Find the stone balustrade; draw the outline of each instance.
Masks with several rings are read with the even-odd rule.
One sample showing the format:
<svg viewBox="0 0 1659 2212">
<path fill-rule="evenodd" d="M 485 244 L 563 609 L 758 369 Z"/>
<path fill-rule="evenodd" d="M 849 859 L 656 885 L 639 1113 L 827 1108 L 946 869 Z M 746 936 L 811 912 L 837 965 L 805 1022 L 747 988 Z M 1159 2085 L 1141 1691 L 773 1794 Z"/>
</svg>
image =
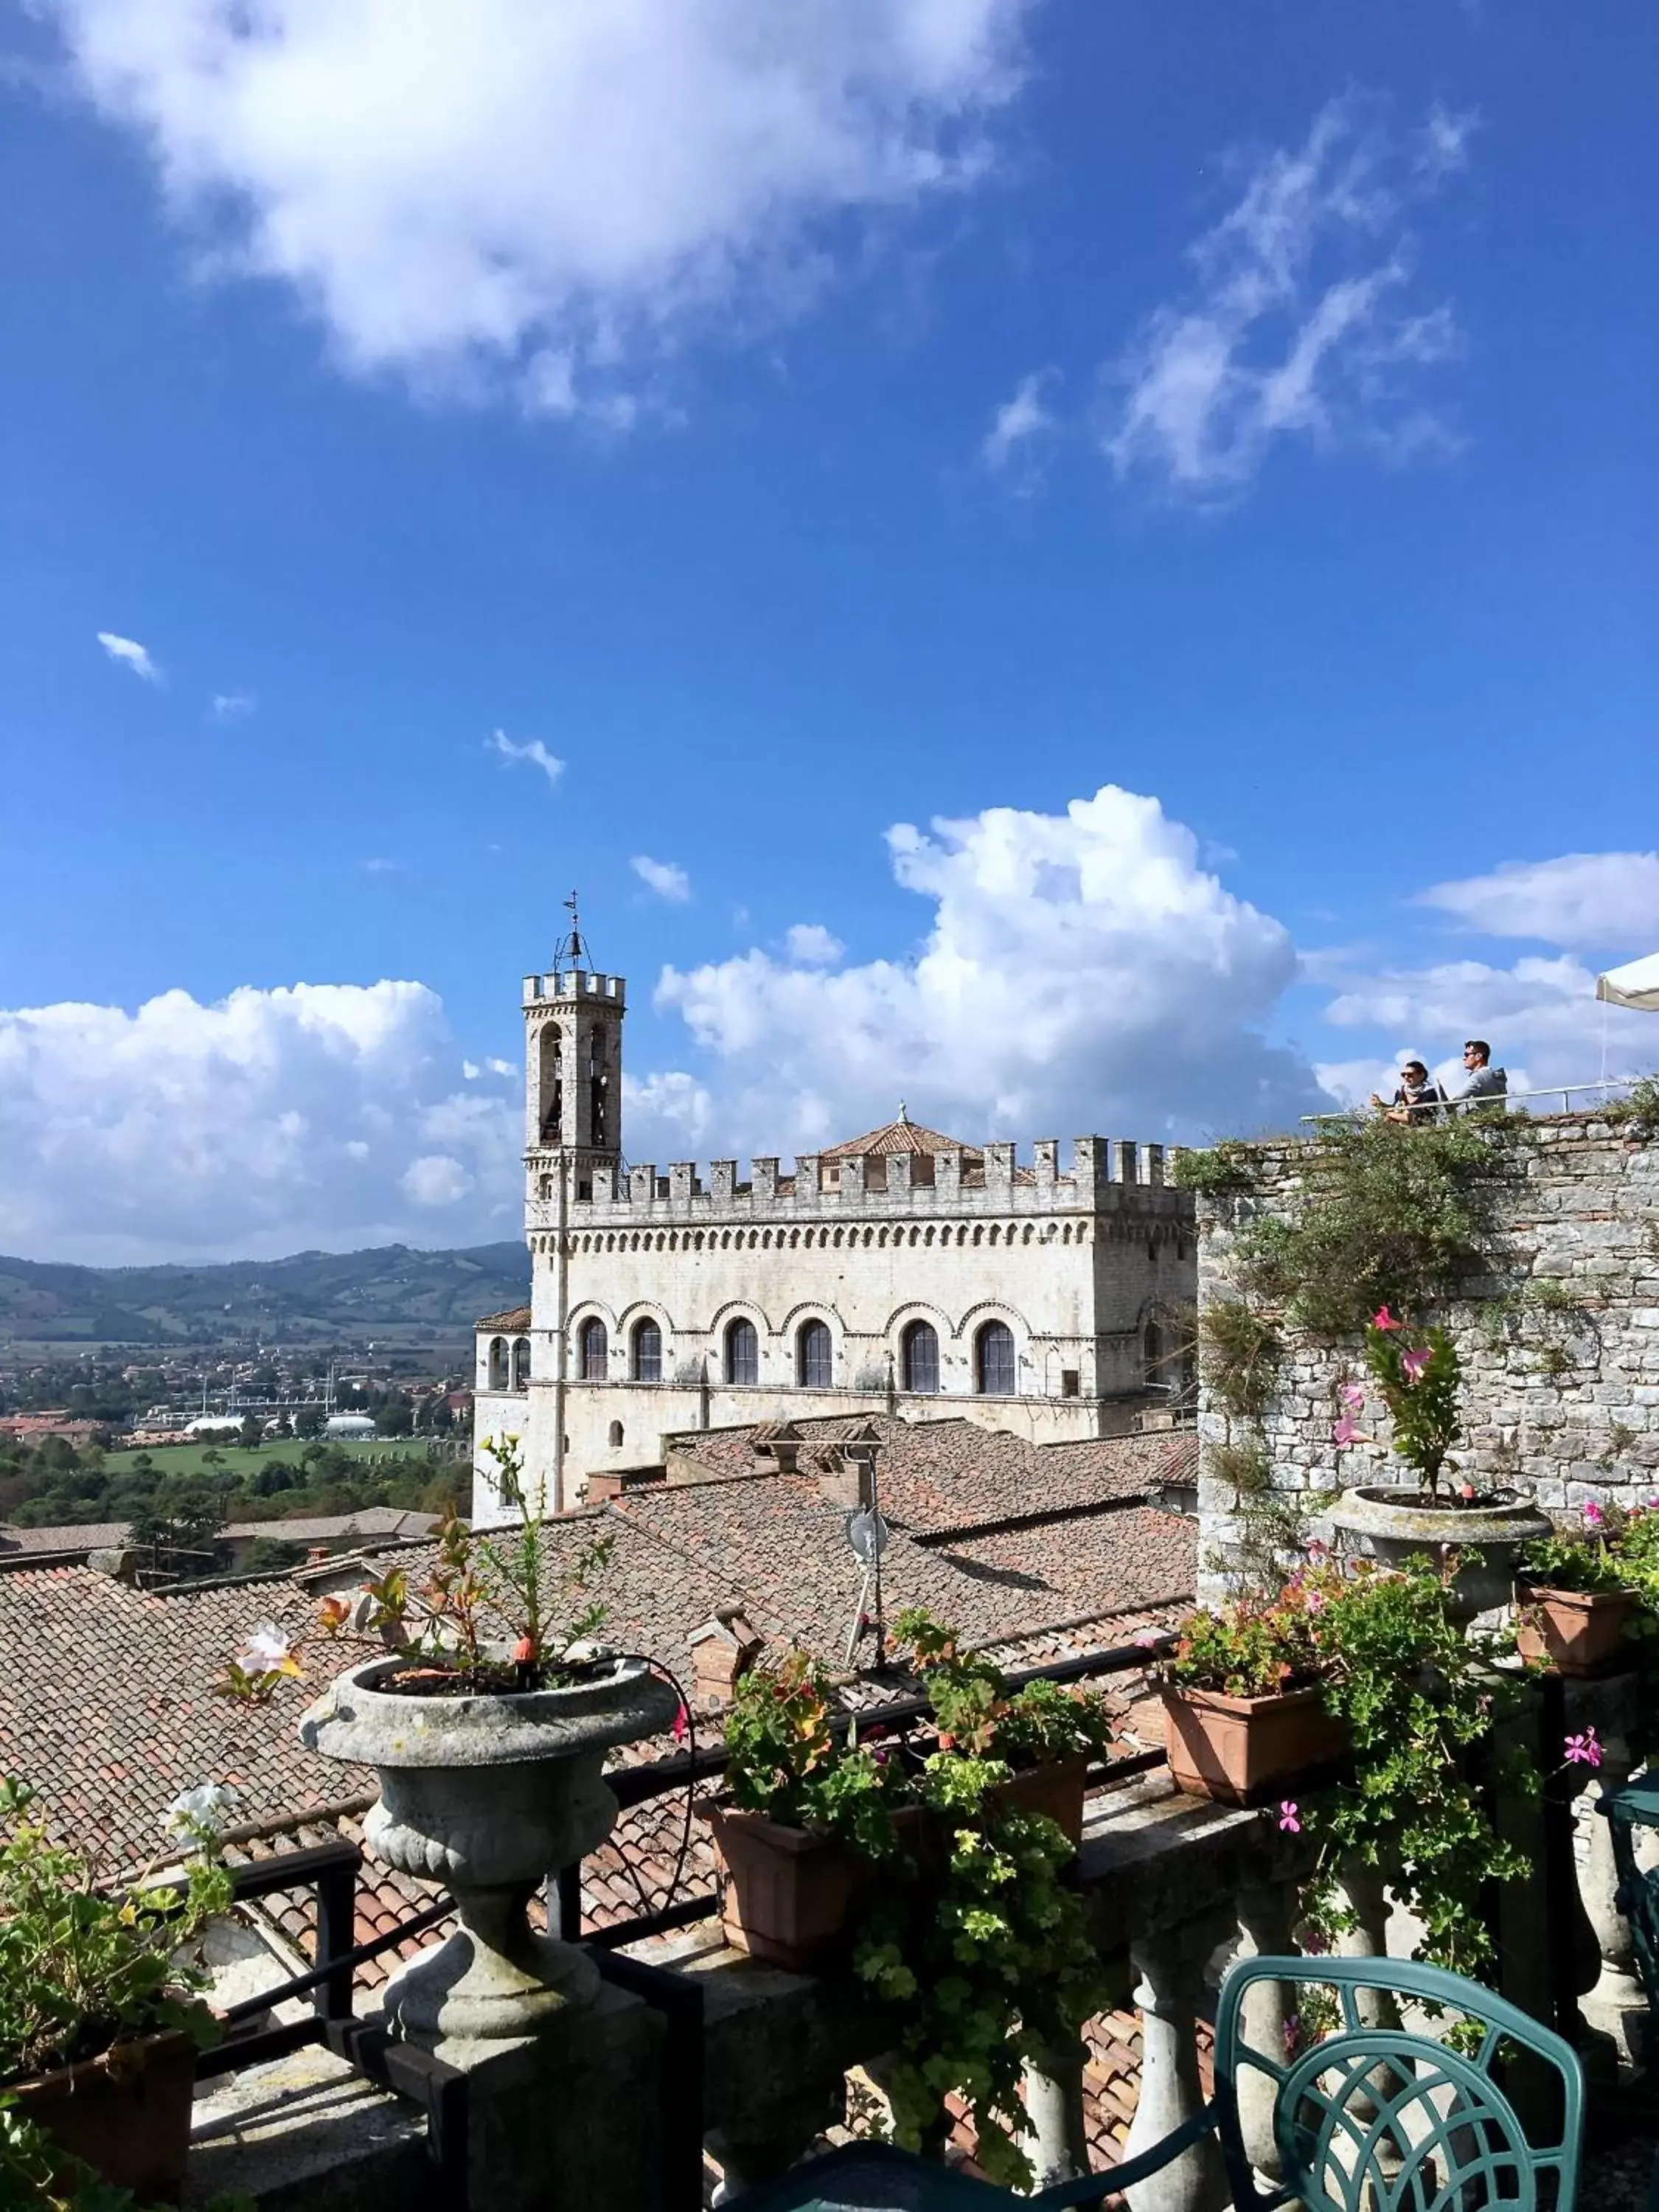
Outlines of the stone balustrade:
<svg viewBox="0 0 1659 2212">
<path fill-rule="evenodd" d="M 607 1983 L 602 2006 L 512 2053 L 497 2053 L 472 2076 L 469 2130 L 472 2203 L 501 2212 L 579 2206 L 595 2212 L 690 2212 L 650 2179 L 664 2155 L 665 2094 L 690 2091 L 708 2154 L 723 2170 L 718 2203 L 787 2168 L 845 2116 L 849 2069 L 881 2078 L 872 2018 L 846 1980 L 791 1975 L 730 1950 L 712 1920 L 633 1951 L 702 1993 L 699 2080 L 675 2076 L 687 2059 L 644 1996 Z M 1297 1888 L 1312 1868 L 1310 1838 L 1280 1832 L 1275 1811 L 1238 1811 L 1177 1795 L 1160 1771 L 1092 1797 L 1078 1871 L 1093 1938 L 1115 1984 L 1139 2009 L 1143 2035 L 1139 2100 L 1123 2154 L 1150 2148 L 1200 2108 L 1200 2022 L 1227 1960 L 1292 1949 Z M 1503 1810 L 1510 1833 L 1534 1856 L 1534 1874 L 1501 1901 L 1498 1934 L 1504 1992 L 1578 2039 L 1595 2081 L 1630 2065 L 1643 2008 L 1595 1793 L 1622 1780 L 1644 1753 L 1636 1676 L 1547 1689 L 1546 1725 L 1600 1741 L 1602 1766 L 1566 1766 Z M 230 2186 L 252 2192 L 262 2212 L 353 2212 L 394 2192 L 403 2212 L 457 2212 L 456 2192 L 413 2154 L 410 2112 L 315 2051 L 229 2080 L 203 2110 L 188 2202 Z M 1083 2049 L 1050 2053 L 1026 2078 L 1033 2160 L 1042 2182 L 1073 2177 L 1087 2166 Z M 1131 2192 L 1132 2212 L 1214 2212 L 1227 2193 L 1214 2142 L 1206 2142 Z M 1377 1877 L 1355 1869 L 1346 1886 L 1356 1926 L 1341 1948 L 1358 1955 L 1407 1953 L 1414 1939 Z M 1247 2069 L 1243 2125 L 1262 2172 L 1275 2166 L 1264 2082 Z M 1250 2041 L 1273 2049 L 1286 2033 L 1289 1992 L 1266 1984 L 1251 1998 Z"/>
</svg>

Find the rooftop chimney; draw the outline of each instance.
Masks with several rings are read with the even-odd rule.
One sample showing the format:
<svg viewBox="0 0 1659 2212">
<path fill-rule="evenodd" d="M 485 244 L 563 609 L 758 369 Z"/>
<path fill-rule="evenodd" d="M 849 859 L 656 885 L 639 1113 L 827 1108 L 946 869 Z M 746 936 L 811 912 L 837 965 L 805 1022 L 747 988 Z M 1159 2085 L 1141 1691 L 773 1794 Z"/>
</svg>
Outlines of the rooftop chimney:
<svg viewBox="0 0 1659 2212">
<path fill-rule="evenodd" d="M 763 1648 L 764 1641 L 746 1618 L 740 1601 L 717 1607 L 709 1619 L 689 1638 L 693 1663 L 694 1692 L 700 1704 L 707 1705 L 728 1703 L 738 1680 L 755 1663 Z"/>
</svg>

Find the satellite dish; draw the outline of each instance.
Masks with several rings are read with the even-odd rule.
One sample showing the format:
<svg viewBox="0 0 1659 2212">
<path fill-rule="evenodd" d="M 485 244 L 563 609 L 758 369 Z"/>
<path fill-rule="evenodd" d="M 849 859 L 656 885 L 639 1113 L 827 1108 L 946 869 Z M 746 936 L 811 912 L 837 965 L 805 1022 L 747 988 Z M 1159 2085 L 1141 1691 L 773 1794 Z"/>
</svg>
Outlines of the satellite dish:
<svg viewBox="0 0 1659 2212">
<path fill-rule="evenodd" d="M 850 1513 L 846 1522 L 847 1540 L 854 1555 L 866 1565 L 879 1559 L 887 1547 L 890 1538 L 890 1529 L 883 1516 L 872 1507 Z"/>
</svg>

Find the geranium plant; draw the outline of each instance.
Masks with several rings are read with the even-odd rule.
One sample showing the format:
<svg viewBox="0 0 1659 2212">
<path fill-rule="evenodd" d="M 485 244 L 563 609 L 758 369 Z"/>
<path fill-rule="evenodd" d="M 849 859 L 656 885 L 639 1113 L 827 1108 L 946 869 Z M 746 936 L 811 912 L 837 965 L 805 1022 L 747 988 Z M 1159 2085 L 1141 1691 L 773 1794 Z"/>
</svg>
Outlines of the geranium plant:
<svg viewBox="0 0 1659 2212">
<path fill-rule="evenodd" d="M 845 1708 L 823 1665 L 806 1651 L 794 1648 L 775 1665 L 753 1667 L 738 1680 L 724 1723 L 726 1788 L 738 1808 L 818 1833 L 838 1836 L 869 1857 L 888 1857 L 896 1847 L 891 1811 L 909 1793 L 902 1766 L 884 1742 L 860 1742 L 856 1716 Z"/>
<path fill-rule="evenodd" d="M 199 1997 L 207 1977 L 179 1955 L 231 1901 L 231 1880 L 211 1846 L 225 1795 L 209 1785 L 179 1801 L 169 1825 L 172 1836 L 190 1846 L 185 1864 L 158 1876 L 161 1855 L 129 1886 L 106 1887 L 89 1854 L 53 1840 L 28 1784 L 5 1779 L 0 1790 L 0 2087 L 98 2056 L 118 2043 L 169 2029 L 183 2029 L 203 2045 L 213 2039 L 214 2022 Z"/>
<path fill-rule="evenodd" d="M 1632 1569 L 1622 1553 L 1633 1526 L 1648 1516 L 1640 1506 L 1629 1510 L 1590 1500 L 1583 1506 L 1580 1527 L 1559 1526 L 1551 1536 L 1533 1541 L 1523 1554 L 1522 1579 L 1536 1587 L 1592 1595 L 1617 1593 L 1632 1587 Z"/>
<path fill-rule="evenodd" d="M 1029 2189 L 1033 2168 L 1021 2145 L 1030 2131 L 1020 2092 L 1025 2068 L 1054 2051 L 1073 2048 L 1083 2024 L 1106 2001 L 1100 1962 L 1087 1936 L 1081 1901 L 1062 1878 L 1073 1853 L 1071 1843 L 1052 1820 L 1000 1802 L 994 1792 L 1012 1771 L 1006 1762 L 951 1751 L 929 1757 L 920 1784 L 931 1843 L 919 1856 L 897 1862 L 902 1880 L 890 1886 L 872 1915 L 854 1955 L 855 1970 L 890 2010 L 894 2055 L 884 2074 L 898 2142 L 910 2149 L 941 2150 L 949 2130 L 952 2095 L 965 2102 L 975 2131 L 975 2158 L 994 2181 Z"/>
<path fill-rule="evenodd" d="M 1109 1712 L 1100 1693 L 1041 1679 L 1011 1691 L 1006 1675 L 984 1652 L 966 1649 L 957 1629 L 939 1622 L 922 1607 L 901 1612 L 894 1625 L 897 1647 L 908 1651 L 926 1689 L 935 1724 L 952 1749 L 1005 1762 L 1014 1770 L 1079 1756 L 1103 1757 L 1110 1746 L 1113 1733 Z"/>
<path fill-rule="evenodd" d="M 1218 1608 L 1200 1608 L 1182 1624 L 1178 1641 L 1160 1670 L 1164 1680 L 1176 1686 L 1248 1698 L 1267 1696 L 1308 1686 L 1321 1676 L 1325 1664 L 1318 1631 L 1328 1598 L 1343 1583 L 1334 1566 L 1317 1563 L 1293 1573 L 1279 1589 L 1271 1594 L 1237 1597 Z"/>
</svg>

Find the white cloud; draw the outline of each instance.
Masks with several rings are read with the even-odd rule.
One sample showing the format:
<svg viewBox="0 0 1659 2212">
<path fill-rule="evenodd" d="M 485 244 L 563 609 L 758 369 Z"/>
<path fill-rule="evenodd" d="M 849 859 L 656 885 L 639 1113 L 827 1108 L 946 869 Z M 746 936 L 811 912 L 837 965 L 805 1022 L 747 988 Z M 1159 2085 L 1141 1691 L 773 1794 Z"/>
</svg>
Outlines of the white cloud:
<svg viewBox="0 0 1659 2212">
<path fill-rule="evenodd" d="M 556 785 L 565 771 L 565 761 L 551 754 L 541 739 L 532 739 L 520 743 L 510 739 L 501 729 L 496 729 L 486 743 L 486 749 L 495 751 L 508 765 L 527 763 L 541 769 L 552 787 Z"/>
<path fill-rule="evenodd" d="M 1440 884 L 1422 893 L 1419 902 L 1453 915 L 1485 936 L 1534 939 L 1554 945 L 1613 948 L 1634 953 L 1659 949 L 1659 852 L 1613 852 L 1569 854 L 1539 862 L 1507 861 L 1486 874 Z"/>
<path fill-rule="evenodd" d="M 412 1162 L 399 1180 L 402 1190 L 413 1202 L 425 1208 L 451 1207 L 473 1188 L 474 1179 L 459 1161 L 450 1155 L 423 1155 Z"/>
<path fill-rule="evenodd" d="M 677 863 L 659 861 L 646 854 L 635 854 L 630 860 L 631 869 L 652 891 L 670 903 L 685 903 L 691 896 L 690 880 L 686 871 Z"/>
<path fill-rule="evenodd" d="M 679 1012 L 710 1059 L 706 1074 L 659 1072 L 628 1091 L 628 1150 L 635 1157 L 714 1131 L 720 1145 L 777 1152 L 839 1139 L 893 1114 L 902 1093 L 915 1116 L 969 1139 L 1093 1132 L 1155 1139 L 1285 1123 L 1324 1103 L 1305 1064 L 1258 1034 L 1296 970 L 1287 933 L 1199 867 L 1195 838 L 1151 799 L 1109 786 L 1055 816 L 1009 808 L 887 833 L 896 880 L 933 904 L 932 925 L 917 955 L 849 966 L 775 958 L 760 950 L 686 972 L 664 969 L 656 1003 Z"/>
<path fill-rule="evenodd" d="M 1454 442 L 1439 418 L 1412 398 L 1415 372 L 1447 360 L 1458 347 L 1450 310 L 1412 303 L 1413 245 L 1404 223 L 1409 204 L 1432 194 L 1465 161 L 1473 120 L 1435 109 L 1423 130 L 1401 139 L 1368 119 L 1364 104 L 1350 96 L 1326 105 L 1300 149 L 1278 149 L 1255 167 L 1236 205 L 1190 249 L 1197 279 L 1189 294 L 1149 315 L 1111 374 L 1118 391 L 1103 444 L 1120 477 L 1144 468 L 1189 496 L 1234 494 L 1255 477 L 1274 440 L 1297 434 L 1320 447 L 1361 441 L 1399 459 Z"/>
<path fill-rule="evenodd" d="M 95 638 L 110 659 L 129 669 L 144 681 L 159 685 L 164 680 L 162 672 L 143 644 L 112 632 L 100 630 Z"/>
<path fill-rule="evenodd" d="M 229 722 L 243 719 L 255 713 L 257 703 L 252 696 L 239 692 L 213 694 L 210 704 L 210 713 L 215 720 L 221 722 Z"/>
<path fill-rule="evenodd" d="M 481 1078 L 483 1071 L 479 1065 L 469 1060 L 462 1060 L 462 1075 L 466 1081 L 476 1081 Z"/>
<path fill-rule="evenodd" d="M 1043 394 L 1058 374 L 1046 368 L 1023 377 L 1012 397 L 997 410 L 980 450 L 982 461 L 994 473 L 1011 473 L 1020 492 L 1036 490 L 1042 479 L 1034 455 L 1057 428 L 1057 418 L 1045 402 Z"/>
<path fill-rule="evenodd" d="M 1511 1089 L 1517 1091 L 1600 1079 L 1605 1049 L 1607 1076 L 1637 1074 L 1659 1060 L 1659 1024 L 1653 1017 L 1595 1003 L 1594 973 L 1569 954 L 1522 957 L 1506 969 L 1473 960 L 1447 961 L 1416 969 L 1390 969 L 1348 975 L 1346 986 L 1325 1007 L 1324 1020 L 1334 1028 L 1381 1030 L 1400 1041 L 1399 1051 L 1388 1060 L 1371 1057 L 1322 1064 L 1318 1073 L 1327 1087 L 1346 1100 L 1365 1097 L 1373 1088 L 1391 1093 L 1402 1055 L 1420 1056 L 1454 1095 L 1464 1084 L 1461 1050 L 1465 1037 L 1481 1036 L 1491 1043 L 1494 1061 L 1507 1067 Z"/>
<path fill-rule="evenodd" d="M 365 860 L 362 863 L 364 871 L 371 874 L 384 874 L 396 872 L 398 865 L 394 860 L 380 856 L 374 856 Z"/>
<path fill-rule="evenodd" d="M 500 1058 L 490 1057 L 486 1060 L 485 1066 L 489 1072 L 503 1078 L 516 1078 L 520 1071 L 515 1064 Z"/>
<path fill-rule="evenodd" d="M 465 1243 L 499 1231 L 495 1209 L 517 1200 L 521 1133 L 511 1097 L 458 1093 L 455 1051 L 440 998 L 417 982 L 385 981 L 368 986 L 301 984 L 270 991 L 246 988 L 212 1005 L 171 990 L 136 1009 L 69 1002 L 0 1014 L 0 1243 L 27 1255 L 96 1261 L 271 1255 L 315 1246 L 339 1249 L 397 1239 Z M 440 1156 L 453 1162 L 467 1183 L 428 1164 Z"/>
<path fill-rule="evenodd" d="M 804 966 L 829 966 L 839 960 L 846 950 L 844 945 L 826 927 L 817 923 L 793 925 L 786 933 L 786 943 L 788 957 L 793 962 Z"/>
<path fill-rule="evenodd" d="M 971 185 L 988 166 L 988 124 L 1018 88 L 1018 33 L 1030 0 L 37 0 L 59 26 L 82 88 L 102 112 L 139 134 L 160 167 L 173 204 L 208 232 L 210 266 L 284 279 L 325 323 L 349 368 L 483 385 L 508 377 L 526 405 L 625 421 L 654 365 L 690 332 L 751 337 L 806 307 L 868 241 L 848 235 L 848 217 L 887 218 Z"/>
</svg>

